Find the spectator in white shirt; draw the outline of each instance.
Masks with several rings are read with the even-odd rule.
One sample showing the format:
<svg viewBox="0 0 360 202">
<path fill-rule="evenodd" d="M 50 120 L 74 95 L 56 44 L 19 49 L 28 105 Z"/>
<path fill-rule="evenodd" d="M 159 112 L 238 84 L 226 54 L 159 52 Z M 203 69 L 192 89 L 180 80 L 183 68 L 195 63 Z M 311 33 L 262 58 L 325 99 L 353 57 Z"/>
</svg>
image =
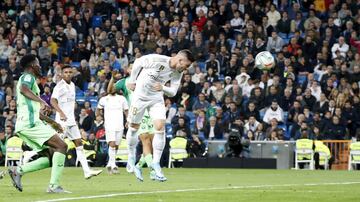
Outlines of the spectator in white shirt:
<svg viewBox="0 0 360 202">
<path fill-rule="evenodd" d="M 267 12 L 268 22 L 271 26 L 275 27 L 277 26 L 277 22 L 281 19 L 281 15 L 280 14 L 276 9 L 275 5 L 273 3 L 270 8 L 270 11 Z"/>
<path fill-rule="evenodd" d="M 7 61 L 11 53 L 14 49 L 10 44 L 9 40 L 8 39 L 4 39 L 4 45 L 0 47 L 0 61 L 5 62 Z"/>
<path fill-rule="evenodd" d="M 331 50 L 332 54 L 333 59 L 334 58 L 338 57 L 336 55 L 336 51 L 340 51 L 340 55 L 343 57 L 346 57 L 346 55 L 349 49 L 349 45 L 345 43 L 345 39 L 342 35 L 340 38 L 339 36 L 338 43 L 336 43 L 332 46 Z"/>
<path fill-rule="evenodd" d="M 77 36 L 77 31 L 73 28 L 71 23 L 67 23 L 66 28 L 65 30 L 64 28 L 64 32 L 69 40 L 74 40 L 74 42 L 76 42 Z"/>
<path fill-rule="evenodd" d="M 267 109 L 263 118 L 263 121 L 268 124 L 270 124 L 270 120 L 274 118 L 279 122 L 279 123 L 284 121 L 284 115 L 283 111 L 279 106 L 276 100 L 273 100 L 270 108 Z"/>
<path fill-rule="evenodd" d="M 202 0 L 198 2 L 198 6 L 196 8 L 196 15 L 198 15 L 201 9 L 202 10 L 203 10 L 205 15 L 207 15 L 208 11 L 208 8 L 204 5 L 204 1 Z"/>
<path fill-rule="evenodd" d="M 319 86 L 317 81 L 313 81 L 311 87 L 310 86 L 311 94 L 312 95 L 316 98 L 316 101 L 320 101 L 320 96 L 322 92 L 321 87 Z"/>
<path fill-rule="evenodd" d="M 197 66 L 195 69 L 195 71 L 194 75 L 193 75 L 191 80 L 196 84 L 200 83 L 200 80 L 202 77 L 205 78 L 205 76 L 203 72 L 202 73 L 200 67 Z"/>
<path fill-rule="evenodd" d="M 244 134 L 248 134 L 246 133 L 250 130 L 253 132 L 255 132 L 257 128 L 260 123 L 260 122 L 257 121 L 255 117 L 256 116 L 251 115 L 249 118 L 249 121 L 245 124 L 244 129 Z"/>
<path fill-rule="evenodd" d="M 234 16 L 235 17 L 231 19 L 230 23 L 231 27 L 235 30 L 233 31 L 241 32 L 243 27 L 245 24 L 243 20 L 240 16 L 240 11 L 236 10 L 238 11 L 235 11 Z"/>
</svg>

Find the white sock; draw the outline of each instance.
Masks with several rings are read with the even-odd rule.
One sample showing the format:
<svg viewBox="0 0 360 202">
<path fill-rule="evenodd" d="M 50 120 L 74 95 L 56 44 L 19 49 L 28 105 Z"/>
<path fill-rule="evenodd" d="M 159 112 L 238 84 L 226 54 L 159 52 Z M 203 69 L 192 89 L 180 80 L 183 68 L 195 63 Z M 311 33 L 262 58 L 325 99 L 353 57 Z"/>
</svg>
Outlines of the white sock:
<svg viewBox="0 0 360 202">
<path fill-rule="evenodd" d="M 84 172 L 86 174 L 90 172 L 90 170 L 85 154 L 83 147 L 84 146 L 80 146 L 76 147 L 76 154 L 79 161 L 80 162 Z"/>
<path fill-rule="evenodd" d="M 137 129 L 130 127 L 127 131 L 126 138 L 128 146 L 128 164 L 129 162 L 131 166 L 135 166 L 136 152 L 136 148 L 138 140 L 137 131 Z"/>
<path fill-rule="evenodd" d="M 110 147 L 109 145 L 109 149 L 108 153 L 109 159 L 108 163 L 106 167 L 110 167 L 112 168 L 116 167 L 115 158 L 116 160 L 116 153 L 117 151 L 115 147 Z"/>
<path fill-rule="evenodd" d="M 161 156 L 165 146 L 165 136 L 164 131 L 155 131 L 155 132 L 152 144 L 153 148 L 153 163 L 160 163 Z"/>
</svg>

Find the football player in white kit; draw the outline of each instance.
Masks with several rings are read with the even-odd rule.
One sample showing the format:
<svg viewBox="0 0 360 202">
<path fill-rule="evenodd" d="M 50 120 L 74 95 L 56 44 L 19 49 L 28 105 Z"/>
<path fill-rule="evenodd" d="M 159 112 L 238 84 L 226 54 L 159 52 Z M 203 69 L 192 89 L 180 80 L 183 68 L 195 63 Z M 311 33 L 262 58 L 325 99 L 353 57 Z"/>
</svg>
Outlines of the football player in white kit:
<svg viewBox="0 0 360 202">
<path fill-rule="evenodd" d="M 123 134 L 124 126 L 124 119 L 123 114 L 128 115 L 128 105 L 125 97 L 117 94 L 115 88 L 112 89 L 107 96 L 100 98 L 97 108 L 97 110 L 104 109 L 104 124 L 106 137 L 106 141 L 109 145 L 109 149 L 108 153 L 109 159 L 107 166 L 106 165 L 109 174 L 118 174 L 118 168 L 115 161 L 118 148 L 119 144 L 120 145 Z"/>
<path fill-rule="evenodd" d="M 91 177 L 99 175 L 103 170 L 90 170 L 84 151 L 80 133 L 79 129 L 76 123 L 74 114 L 75 106 L 75 84 L 71 81 L 73 73 L 71 66 L 65 64 L 62 70 L 62 80 L 57 83 L 53 91 L 51 98 L 51 104 L 56 111 L 56 120 L 64 129 L 64 135 L 74 142 L 76 149 L 76 154 L 79 161 L 83 169 L 85 179 L 90 179 Z"/>
<path fill-rule="evenodd" d="M 163 96 L 164 94 L 171 97 L 175 96 L 179 87 L 183 73 L 182 72 L 190 67 L 195 58 L 189 50 L 180 50 L 175 56 L 171 57 L 155 54 L 145 55 L 135 60 L 127 86 L 130 90 L 134 90 L 128 118 L 129 128 L 126 135 L 130 152 L 128 162 L 133 167 L 135 167 L 136 145 L 138 139 L 137 132 L 145 111 L 148 110 L 149 114 L 153 121 L 155 130 L 153 142 L 153 162 L 151 167 L 155 172 L 155 180 L 162 181 L 166 181 L 167 180 L 161 170 L 160 161 L 165 144 L 165 132 L 164 128 L 166 117 L 166 110 Z M 143 179 L 141 174 L 136 176 L 139 180 Z M 170 80 L 170 86 L 164 85 Z"/>
</svg>

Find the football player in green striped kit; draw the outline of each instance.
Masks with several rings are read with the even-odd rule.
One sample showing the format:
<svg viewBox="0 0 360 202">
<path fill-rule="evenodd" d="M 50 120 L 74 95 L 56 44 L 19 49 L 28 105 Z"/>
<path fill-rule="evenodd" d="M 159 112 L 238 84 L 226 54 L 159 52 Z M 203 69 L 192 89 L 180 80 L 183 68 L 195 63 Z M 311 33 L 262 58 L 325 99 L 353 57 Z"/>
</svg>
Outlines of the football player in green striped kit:
<svg viewBox="0 0 360 202">
<path fill-rule="evenodd" d="M 38 60 L 35 55 L 26 55 L 20 60 L 20 64 L 24 71 L 23 75 L 19 79 L 16 89 L 17 103 L 17 114 L 18 114 L 15 127 L 15 131 L 23 141 L 35 151 L 37 151 L 39 158 L 23 165 L 11 168 L 8 171 L 14 185 L 17 190 L 22 191 L 21 177 L 25 174 L 51 167 L 51 177 L 48 189 L 47 190 L 48 193 L 60 193 L 67 192 L 60 185 L 60 179 L 63 171 L 65 160 L 65 156 L 67 149 L 67 145 L 57 134 L 57 132 L 63 132 L 60 125 L 45 115 L 51 110 L 49 105 L 39 97 L 40 90 L 35 80 L 40 77 L 41 68 Z"/>
</svg>

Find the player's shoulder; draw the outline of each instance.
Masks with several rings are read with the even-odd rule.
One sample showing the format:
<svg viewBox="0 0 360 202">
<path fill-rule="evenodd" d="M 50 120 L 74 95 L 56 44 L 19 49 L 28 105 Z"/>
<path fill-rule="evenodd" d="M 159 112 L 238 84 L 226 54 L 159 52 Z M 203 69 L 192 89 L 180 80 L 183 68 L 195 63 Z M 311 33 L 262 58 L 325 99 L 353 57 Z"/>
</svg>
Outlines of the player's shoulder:
<svg viewBox="0 0 360 202">
<path fill-rule="evenodd" d="M 168 61 L 170 58 L 169 56 L 157 54 L 150 54 L 143 57 L 146 57 L 145 60 L 146 58 L 149 62 L 154 63 L 168 63 Z"/>
<path fill-rule="evenodd" d="M 22 76 L 21 74 L 20 81 L 31 82 L 35 81 L 35 76 L 33 76 L 33 75 L 28 73 L 24 73 Z"/>
</svg>

